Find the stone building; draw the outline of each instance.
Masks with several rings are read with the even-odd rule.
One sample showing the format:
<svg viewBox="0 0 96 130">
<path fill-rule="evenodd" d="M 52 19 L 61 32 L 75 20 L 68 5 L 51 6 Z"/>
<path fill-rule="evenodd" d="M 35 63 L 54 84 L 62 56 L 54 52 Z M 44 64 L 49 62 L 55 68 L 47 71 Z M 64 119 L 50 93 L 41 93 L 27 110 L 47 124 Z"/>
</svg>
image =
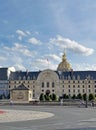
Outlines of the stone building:
<svg viewBox="0 0 96 130">
<path fill-rule="evenodd" d="M 11 89 L 10 94 L 10 100 L 14 102 L 15 103 L 29 103 L 29 101 L 32 101 L 32 91 L 22 83 L 22 84 L 15 88 Z"/>
<path fill-rule="evenodd" d="M 55 71 L 48 69 L 41 71 L 33 71 L 25 72 L 19 71 L 11 72 L 9 82 L 9 90 L 16 88 L 23 83 L 26 87 L 30 89 L 31 92 L 32 90 L 32 99 L 38 99 L 41 93 L 47 94 L 46 93 L 52 94 L 53 93 L 54 93 L 59 97 L 65 94 L 71 96 L 80 94 L 82 95 L 86 93 L 89 95 L 91 93 L 96 94 L 96 71 L 73 71 L 73 70 L 67 60 L 66 55 L 65 53 L 62 57 L 62 61 L 58 66 L 57 70 Z"/>
</svg>

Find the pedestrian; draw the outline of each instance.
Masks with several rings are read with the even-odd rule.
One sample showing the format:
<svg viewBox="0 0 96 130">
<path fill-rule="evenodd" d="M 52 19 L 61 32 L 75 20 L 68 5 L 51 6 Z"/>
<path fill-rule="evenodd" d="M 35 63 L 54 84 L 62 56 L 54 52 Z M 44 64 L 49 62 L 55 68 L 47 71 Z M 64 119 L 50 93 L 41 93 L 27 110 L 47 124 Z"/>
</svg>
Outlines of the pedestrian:
<svg viewBox="0 0 96 130">
<path fill-rule="evenodd" d="M 94 101 L 92 101 L 92 107 L 94 107 Z"/>
</svg>

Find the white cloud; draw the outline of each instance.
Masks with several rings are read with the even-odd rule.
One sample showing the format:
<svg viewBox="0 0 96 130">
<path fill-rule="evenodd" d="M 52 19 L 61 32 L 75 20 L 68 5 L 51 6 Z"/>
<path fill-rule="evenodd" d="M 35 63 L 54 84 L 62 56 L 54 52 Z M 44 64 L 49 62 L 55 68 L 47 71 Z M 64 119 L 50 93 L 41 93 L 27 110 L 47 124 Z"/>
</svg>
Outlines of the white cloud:
<svg viewBox="0 0 96 130">
<path fill-rule="evenodd" d="M 32 63 L 33 70 L 40 70 L 49 69 L 56 70 L 57 67 L 58 66 L 50 61 L 47 61 L 47 59 L 37 59 L 36 61 Z"/>
<path fill-rule="evenodd" d="M 18 63 L 19 64 L 15 64 L 14 66 L 16 69 L 17 70 L 26 70 L 26 69 L 23 65 Z"/>
<path fill-rule="evenodd" d="M 50 55 L 45 55 L 48 59 L 52 58 L 50 59 L 55 60 L 59 62 L 61 61 L 61 58 L 55 54 L 48 54 Z"/>
<path fill-rule="evenodd" d="M 88 48 L 82 45 L 75 41 L 73 41 L 67 38 L 63 38 L 62 36 L 57 36 L 57 38 L 54 38 L 50 39 L 50 43 L 52 43 L 57 46 L 64 49 L 65 48 L 75 52 L 76 53 L 80 53 L 87 56 L 93 54 L 94 50 L 92 48 Z"/>
<path fill-rule="evenodd" d="M 85 70 L 89 71 L 87 70 L 92 70 L 96 71 L 96 64 L 91 64 L 93 65 L 86 63 L 79 63 L 77 64 L 73 64 L 74 68 L 73 69 L 77 71 L 87 71 Z"/>
<path fill-rule="evenodd" d="M 26 31 L 26 34 L 31 35 L 30 31 Z"/>
<path fill-rule="evenodd" d="M 19 30 L 16 30 L 16 33 L 19 35 L 18 38 L 21 42 L 22 38 L 22 37 L 27 36 L 25 32 L 21 30 L 17 29 Z"/>
<path fill-rule="evenodd" d="M 40 45 L 41 44 L 40 40 L 37 39 L 33 37 L 29 39 L 28 42 L 35 45 Z"/>
<path fill-rule="evenodd" d="M 26 36 L 26 33 L 24 31 L 20 30 L 16 30 L 16 33 L 22 36 Z"/>
<path fill-rule="evenodd" d="M 13 47 L 10 48 L 6 46 L 4 46 L 4 48 L 6 51 L 10 51 L 12 53 L 13 52 L 14 53 L 21 54 L 25 56 L 32 57 L 33 57 L 38 53 L 35 51 L 30 51 L 27 46 L 23 45 L 19 43 L 15 43 Z"/>
<path fill-rule="evenodd" d="M 17 43 L 16 42 L 14 47 L 12 47 L 12 50 L 22 54 L 23 55 L 30 57 L 32 57 L 37 54 L 36 53 L 35 51 L 31 51 L 27 48 L 28 47 L 21 44 Z"/>
</svg>

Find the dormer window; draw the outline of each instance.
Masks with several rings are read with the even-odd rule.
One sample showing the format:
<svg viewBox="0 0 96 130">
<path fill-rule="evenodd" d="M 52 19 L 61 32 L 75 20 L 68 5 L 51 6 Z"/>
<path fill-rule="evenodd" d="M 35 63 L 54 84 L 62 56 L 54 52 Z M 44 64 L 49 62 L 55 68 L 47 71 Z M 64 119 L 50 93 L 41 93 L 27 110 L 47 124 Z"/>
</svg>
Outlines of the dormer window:
<svg viewBox="0 0 96 130">
<path fill-rule="evenodd" d="M 24 80 L 27 78 L 24 76 L 23 79 Z"/>
<path fill-rule="evenodd" d="M 29 77 L 28 75 L 27 80 L 30 80 L 30 76 Z"/>
</svg>

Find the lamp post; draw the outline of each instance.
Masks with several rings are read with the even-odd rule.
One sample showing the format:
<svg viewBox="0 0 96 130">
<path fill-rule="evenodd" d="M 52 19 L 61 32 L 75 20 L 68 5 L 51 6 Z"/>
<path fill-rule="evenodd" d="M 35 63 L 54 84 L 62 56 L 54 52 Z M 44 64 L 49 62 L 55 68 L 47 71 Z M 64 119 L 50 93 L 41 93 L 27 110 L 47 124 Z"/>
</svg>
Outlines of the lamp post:
<svg viewBox="0 0 96 130">
<path fill-rule="evenodd" d="M 88 97 L 87 92 L 87 79 L 85 79 L 85 83 L 86 91 L 86 100 L 85 107 L 88 108 L 88 99 L 87 95 Z"/>
</svg>

